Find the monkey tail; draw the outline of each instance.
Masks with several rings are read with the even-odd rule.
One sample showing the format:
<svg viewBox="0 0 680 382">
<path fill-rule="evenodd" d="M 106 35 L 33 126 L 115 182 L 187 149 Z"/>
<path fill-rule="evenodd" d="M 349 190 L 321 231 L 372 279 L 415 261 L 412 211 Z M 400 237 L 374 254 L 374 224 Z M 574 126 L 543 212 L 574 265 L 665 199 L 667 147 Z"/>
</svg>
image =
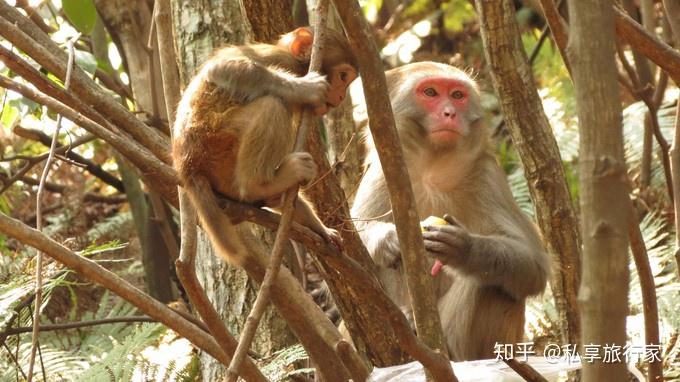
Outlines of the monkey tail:
<svg viewBox="0 0 680 382">
<path fill-rule="evenodd" d="M 197 212 L 203 228 L 208 235 L 215 250 L 218 255 L 228 262 L 235 265 L 241 265 L 242 261 L 245 257 L 247 250 L 244 245 L 235 226 L 229 218 L 225 215 L 217 202 L 213 191 L 207 179 L 201 176 L 188 177 L 184 186 L 187 193 Z"/>
</svg>

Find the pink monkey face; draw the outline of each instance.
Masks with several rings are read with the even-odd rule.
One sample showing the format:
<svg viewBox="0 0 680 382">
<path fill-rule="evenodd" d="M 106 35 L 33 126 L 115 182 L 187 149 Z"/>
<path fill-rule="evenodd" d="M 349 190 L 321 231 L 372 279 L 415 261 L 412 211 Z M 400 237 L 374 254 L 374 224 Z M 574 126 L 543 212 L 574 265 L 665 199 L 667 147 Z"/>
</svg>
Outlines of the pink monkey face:
<svg viewBox="0 0 680 382">
<path fill-rule="evenodd" d="M 415 88 L 415 96 L 417 101 L 427 114 L 426 126 L 428 137 L 434 144 L 441 145 L 453 144 L 462 136 L 467 135 L 469 131 L 469 123 L 466 117 L 468 112 L 469 90 L 468 86 L 463 82 L 455 79 L 442 77 L 430 77 L 420 81 Z"/>
</svg>

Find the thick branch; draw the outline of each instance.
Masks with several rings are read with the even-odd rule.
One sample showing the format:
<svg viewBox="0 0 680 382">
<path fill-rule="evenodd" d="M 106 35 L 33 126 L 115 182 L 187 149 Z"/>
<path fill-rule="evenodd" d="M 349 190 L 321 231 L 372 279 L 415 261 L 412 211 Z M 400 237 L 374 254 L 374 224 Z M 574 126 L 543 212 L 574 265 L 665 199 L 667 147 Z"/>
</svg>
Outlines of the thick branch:
<svg viewBox="0 0 680 382">
<path fill-rule="evenodd" d="M 396 227 L 401 249 L 406 281 L 414 312 L 418 335 L 430 346 L 445 352 L 446 348 L 434 293 L 433 281 L 426 270 L 426 256 L 417 214 L 415 210 L 415 201 L 400 142 L 397 133 L 390 102 L 387 96 L 387 86 L 384 73 L 370 27 L 364 18 L 357 1 L 335 0 L 334 3 L 347 32 L 350 44 L 358 60 L 362 76 L 366 80 L 362 81 L 370 120 L 370 129 L 376 145 L 387 183 Z M 442 370 L 448 369 L 449 380 L 454 379 L 449 363 L 442 360 Z"/>
<path fill-rule="evenodd" d="M 638 51 L 644 55 L 669 74 L 676 84 L 680 83 L 680 53 L 674 49 L 657 37 L 651 34 L 622 10 L 615 6 L 614 8 L 615 16 L 615 23 L 617 36 L 626 43 L 630 44 L 633 49 Z"/>
</svg>

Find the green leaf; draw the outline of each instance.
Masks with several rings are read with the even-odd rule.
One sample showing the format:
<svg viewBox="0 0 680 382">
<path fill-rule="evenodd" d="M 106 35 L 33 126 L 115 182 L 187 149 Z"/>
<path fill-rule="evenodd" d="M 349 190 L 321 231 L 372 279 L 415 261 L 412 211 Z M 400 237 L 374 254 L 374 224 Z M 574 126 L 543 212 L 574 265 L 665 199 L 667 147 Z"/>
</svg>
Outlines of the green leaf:
<svg viewBox="0 0 680 382">
<path fill-rule="evenodd" d="M 91 53 L 78 50 L 76 50 L 75 53 L 76 64 L 88 73 L 92 74 L 96 71 L 98 64 L 96 58 Z"/>
<path fill-rule="evenodd" d="M 93 30 L 96 20 L 96 10 L 92 0 L 63 0 L 62 5 L 64 12 L 75 28 L 84 34 L 89 35 Z"/>
</svg>

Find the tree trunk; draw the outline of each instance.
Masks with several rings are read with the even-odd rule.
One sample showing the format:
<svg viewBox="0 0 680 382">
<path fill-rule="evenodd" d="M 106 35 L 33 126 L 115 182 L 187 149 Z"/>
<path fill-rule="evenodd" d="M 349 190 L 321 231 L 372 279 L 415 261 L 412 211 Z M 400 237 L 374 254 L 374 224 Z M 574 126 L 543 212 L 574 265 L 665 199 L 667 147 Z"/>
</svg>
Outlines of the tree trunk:
<svg viewBox="0 0 680 382">
<path fill-rule="evenodd" d="M 533 80 L 533 75 L 521 42 L 512 2 L 505 0 L 500 8 L 497 1 L 481 1 L 476 2 L 482 25 L 481 29 L 487 61 L 490 66 L 495 88 L 500 97 L 503 114 L 514 144 L 520 155 L 536 212 L 536 217 L 556 265 L 556 269 L 550 282 L 560 320 L 560 329 L 563 343 L 578 343 L 580 333 L 577 297 L 580 267 L 580 239 L 577 222 L 558 148 Z"/>
<path fill-rule="evenodd" d="M 626 317 L 628 313 L 628 247 L 627 226 L 629 222 L 628 193 L 629 187 L 623 154 L 622 113 L 618 90 L 615 56 L 615 45 L 613 1 L 589 0 L 569 0 L 571 25 L 567 50 L 572 69 L 579 119 L 580 145 L 579 162 L 583 243 L 583 276 L 579 294 L 582 312 L 582 344 L 600 345 L 599 354 L 605 356 L 605 346 L 619 346 L 622 350 L 626 341 Z M 591 363 L 585 362 L 583 366 L 583 381 L 627 381 L 627 372 L 625 363 L 601 359 Z"/>
<path fill-rule="evenodd" d="M 289 28 L 292 24 L 292 16 L 273 18 L 266 12 L 266 19 L 258 19 L 259 36 L 254 39 L 251 25 L 244 15 L 239 1 L 233 0 L 211 3 L 196 2 L 185 0 L 173 0 L 172 3 L 177 52 L 182 83 L 186 85 L 193 74 L 214 49 L 229 43 L 236 44 L 251 40 L 270 41 Z M 240 333 L 257 294 L 257 285 L 251 281 L 243 269 L 230 266 L 216 256 L 206 235 L 199 229 L 196 265 L 197 275 L 214 307 L 226 323 L 228 330 L 236 336 Z M 297 341 L 285 323 L 270 305 L 260 324 L 251 350 L 264 356 Z M 225 377 L 227 368 L 206 354 L 202 354 L 201 361 L 202 381 L 216 381 Z M 274 234 L 255 225 L 242 223 L 251 227 L 251 231 L 269 247 L 273 244 Z M 258 1 L 250 0 L 249 4 L 257 3 L 261 9 L 268 9 L 265 5 L 275 1 Z M 264 27 L 269 20 L 277 20 L 277 22 Z"/>
</svg>

